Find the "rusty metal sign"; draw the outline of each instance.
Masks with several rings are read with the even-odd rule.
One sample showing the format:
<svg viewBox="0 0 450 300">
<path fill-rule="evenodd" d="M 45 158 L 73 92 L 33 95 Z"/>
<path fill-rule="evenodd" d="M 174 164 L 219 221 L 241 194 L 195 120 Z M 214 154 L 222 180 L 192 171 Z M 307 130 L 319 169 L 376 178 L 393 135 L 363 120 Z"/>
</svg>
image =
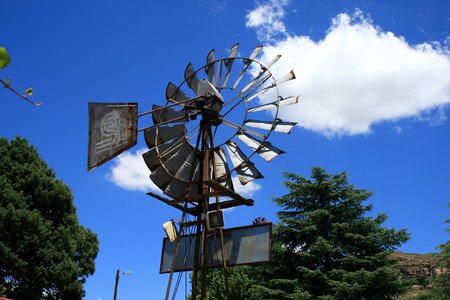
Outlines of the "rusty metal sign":
<svg viewBox="0 0 450 300">
<path fill-rule="evenodd" d="M 227 229 L 223 230 L 225 256 L 228 266 L 269 262 L 271 258 L 272 223 L 267 223 Z M 180 238 L 179 242 L 179 249 L 176 258 L 174 271 L 176 272 L 193 270 L 193 263 L 195 243 L 195 235 L 185 235 Z M 221 250 L 221 246 L 219 234 L 213 235 L 207 238 L 205 242 L 207 246 L 207 268 L 213 268 L 223 266 Z M 177 242 L 171 243 L 168 238 L 164 238 L 160 269 L 160 273 L 170 273 Z M 198 256 L 201 257 L 201 252 Z"/>
<path fill-rule="evenodd" d="M 133 146 L 137 143 L 137 103 L 97 103 L 89 102 L 89 133 L 88 156 L 88 171 L 108 161 Z"/>
</svg>

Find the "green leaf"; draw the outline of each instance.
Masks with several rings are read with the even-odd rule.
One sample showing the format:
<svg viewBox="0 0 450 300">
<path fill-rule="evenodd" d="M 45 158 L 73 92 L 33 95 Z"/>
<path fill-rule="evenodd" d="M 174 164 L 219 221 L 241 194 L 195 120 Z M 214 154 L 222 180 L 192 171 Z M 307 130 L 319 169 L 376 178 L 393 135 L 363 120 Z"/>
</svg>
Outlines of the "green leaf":
<svg viewBox="0 0 450 300">
<path fill-rule="evenodd" d="M 10 87 L 10 79 L 9 78 L 5 78 L 4 83 L 4 88 L 6 88 Z"/>
<path fill-rule="evenodd" d="M 11 61 L 9 56 L 5 48 L 1 47 L 0 48 L 0 70 L 7 66 Z"/>
</svg>

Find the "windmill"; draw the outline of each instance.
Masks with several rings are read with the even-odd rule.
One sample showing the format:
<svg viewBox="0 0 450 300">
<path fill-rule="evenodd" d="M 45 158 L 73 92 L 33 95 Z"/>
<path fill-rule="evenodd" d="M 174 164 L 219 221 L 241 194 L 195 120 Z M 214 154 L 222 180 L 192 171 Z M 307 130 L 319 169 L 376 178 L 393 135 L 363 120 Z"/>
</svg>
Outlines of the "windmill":
<svg viewBox="0 0 450 300">
<path fill-rule="evenodd" d="M 152 111 L 137 114 L 137 103 L 90 103 L 90 135 L 88 169 L 98 166 L 136 144 L 138 131 L 143 131 L 148 150 L 142 156 L 151 173 L 150 178 L 163 194 L 150 192 L 149 195 L 181 211 L 181 219 L 176 223 L 172 220 L 163 225 L 169 239 L 164 243 L 161 271 L 165 262 L 170 270 L 170 276 L 166 294 L 168 300 L 174 272 L 192 269 L 192 298 L 196 300 L 198 271 L 201 271 L 201 298 L 206 299 L 206 268 L 221 266 L 226 270 L 232 251 L 248 251 L 243 241 L 243 249 L 231 250 L 225 248 L 225 240 L 249 234 L 248 243 L 261 243 L 252 236 L 254 230 L 270 230 L 265 232 L 267 237 L 256 256 L 261 256 L 261 251 L 268 254 L 266 260 L 270 259 L 271 224 L 264 222 L 234 230 L 224 230 L 223 209 L 242 205 L 251 206 L 255 203 L 235 192 L 232 177 L 235 173 L 241 185 L 263 177 L 253 161 L 253 156 L 258 155 L 267 162 L 284 152 L 269 142 L 269 136 L 274 132 L 289 133 L 297 123 L 282 121 L 278 116 L 280 107 L 297 103 L 299 96 L 280 97 L 278 88 L 281 84 L 296 78 L 292 70 L 276 80 L 269 69 L 281 58 L 279 54 L 266 66 L 256 60 L 263 46 L 256 46 L 248 57 L 238 56 L 238 44 L 234 44 L 226 58 L 216 59 L 214 49 L 208 53 L 205 65 L 196 70 L 190 62 L 184 71 L 184 81 L 178 85 L 169 82 L 166 89 L 166 105 L 153 105 Z M 137 119 L 148 115 L 152 117 L 153 125 L 138 130 Z M 265 94 L 271 95 L 273 102 L 258 104 L 256 99 Z M 208 246 L 212 243 L 217 246 L 220 258 L 214 258 Z M 233 264 L 253 263 L 247 259 Z M 228 294 L 227 276 L 225 271 L 225 288 Z"/>
</svg>

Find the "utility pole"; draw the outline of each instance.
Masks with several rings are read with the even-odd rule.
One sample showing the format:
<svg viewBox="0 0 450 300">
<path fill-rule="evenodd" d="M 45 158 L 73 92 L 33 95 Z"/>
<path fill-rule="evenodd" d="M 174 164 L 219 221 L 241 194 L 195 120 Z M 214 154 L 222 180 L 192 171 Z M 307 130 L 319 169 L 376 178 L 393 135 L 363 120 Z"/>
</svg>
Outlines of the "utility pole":
<svg viewBox="0 0 450 300">
<path fill-rule="evenodd" d="M 117 295 L 118 285 L 120 277 L 120 271 L 121 270 L 117 269 L 115 281 L 114 297 L 113 299 L 115 300 L 117 299 Z"/>
<path fill-rule="evenodd" d="M 120 275 L 129 275 L 133 273 L 131 271 L 127 271 L 121 272 L 120 271 L 118 268 L 116 272 L 115 282 L 114 297 L 114 298 L 112 299 L 117 300 L 118 282 L 119 284 Z"/>
</svg>

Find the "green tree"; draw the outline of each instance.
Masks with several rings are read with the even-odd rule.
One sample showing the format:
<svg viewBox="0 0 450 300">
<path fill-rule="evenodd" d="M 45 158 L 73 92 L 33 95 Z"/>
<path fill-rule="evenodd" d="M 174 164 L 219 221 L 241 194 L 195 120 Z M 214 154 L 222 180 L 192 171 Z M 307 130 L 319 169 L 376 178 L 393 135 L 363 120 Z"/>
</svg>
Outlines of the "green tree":
<svg viewBox="0 0 450 300">
<path fill-rule="evenodd" d="M 397 230 L 380 227 L 387 218 L 387 214 L 380 214 L 373 218 L 366 215 L 373 207 L 362 203 L 373 194 L 367 191 L 358 189 L 348 183 L 346 172 L 335 175 L 327 174 L 322 168 L 314 167 L 310 179 L 290 173 L 284 173 L 287 180 L 285 184 L 290 193 L 274 200 L 283 209 L 277 214 L 280 222 L 276 228 L 275 238 L 280 245 L 278 253 L 274 253 L 274 264 L 266 272 L 267 284 L 262 285 L 261 291 L 271 298 L 282 299 L 392 299 L 406 291 L 408 284 L 398 278 L 394 267 L 395 261 L 389 258 L 389 254 L 410 238 L 405 230 Z"/>
<path fill-rule="evenodd" d="M 229 287 L 229 299 L 252 299 L 252 287 L 255 283 L 251 276 L 252 273 L 250 267 L 246 266 L 241 266 L 239 267 L 231 267 L 227 268 L 227 275 Z M 214 269 L 207 272 L 207 299 L 222 300 L 227 300 L 226 293 L 224 275 L 223 269 Z"/>
<path fill-rule="evenodd" d="M 52 299 L 81 299 L 83 295 L 83 284 L 88 276 L 93 274 L 95 270 L 95 261 L 98 251 L 98 241 L 95 234 L 81 226 L 78 221 L 71 191 L 67 185 L 55 178 L 55 174 L 39 156 L 37 152 L 25 139 L 15 138 L 11 142 L 1 137 L 0 142 L 0 286 L 6 286 L 8 296 L 17 300 Z"/>
</svg>

